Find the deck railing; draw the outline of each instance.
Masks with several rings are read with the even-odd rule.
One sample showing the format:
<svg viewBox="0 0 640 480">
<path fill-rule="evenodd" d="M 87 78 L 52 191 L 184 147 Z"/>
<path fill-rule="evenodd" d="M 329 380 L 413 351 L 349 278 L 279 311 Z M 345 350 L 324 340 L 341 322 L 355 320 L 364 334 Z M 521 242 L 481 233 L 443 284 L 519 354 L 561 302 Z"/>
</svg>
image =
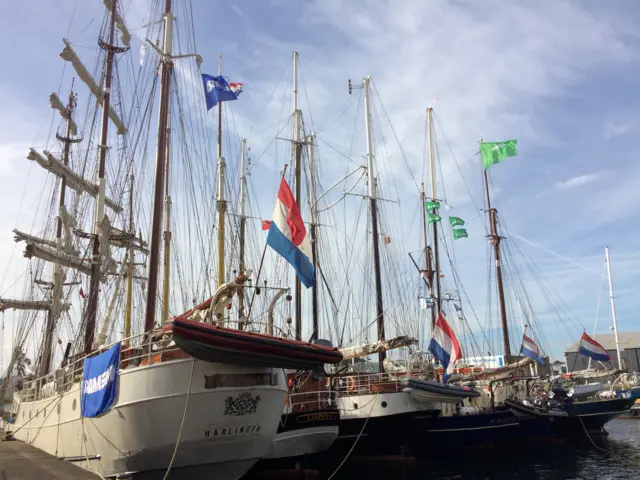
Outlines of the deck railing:
<svg viewBox="0 0 640 480">
<path fill-rule="evenodd" d="M 84 360 L 96 354 L 107 350 L 117 344 L 121 342 L 120 361 L 119 368 L 124 369 L 130 366 L 148 365 L 178 358 L 183 356 L 181 350 L 166 338 L 160 338 L 156 335 L 139 334 L 100 348 L 88 355 L 84 355 L 74 360 L 70 363 L 47 375 L 30 381 L 24 382 L 24 386 L 20 393 L 22 401 L 33 401 L 51 397 L 71 389 L 74 384 L 82 380 Z"/>
</svg>

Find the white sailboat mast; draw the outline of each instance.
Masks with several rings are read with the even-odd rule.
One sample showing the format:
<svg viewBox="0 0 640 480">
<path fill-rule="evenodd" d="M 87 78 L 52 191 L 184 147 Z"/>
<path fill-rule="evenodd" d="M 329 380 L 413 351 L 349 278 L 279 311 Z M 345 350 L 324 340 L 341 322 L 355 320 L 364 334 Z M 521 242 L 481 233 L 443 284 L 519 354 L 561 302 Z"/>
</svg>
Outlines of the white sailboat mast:
<svg viewBox="0 0 640 480">
<path fill-rule="evenodd" d="M 615 307 L 615 303 L 613 289 L 613 285 L 611 271 L 611 265 L 609 251 L 609 247 L 605 245 L 605 251 L 607 267 L 610 296 L 610 300 L 611 304 L 613 325 L 616 348 L 618 367 L 620 370 L 623 368 L 620 350 L 619 340 L 617 328 L 616 312 Z"/>
</svg>

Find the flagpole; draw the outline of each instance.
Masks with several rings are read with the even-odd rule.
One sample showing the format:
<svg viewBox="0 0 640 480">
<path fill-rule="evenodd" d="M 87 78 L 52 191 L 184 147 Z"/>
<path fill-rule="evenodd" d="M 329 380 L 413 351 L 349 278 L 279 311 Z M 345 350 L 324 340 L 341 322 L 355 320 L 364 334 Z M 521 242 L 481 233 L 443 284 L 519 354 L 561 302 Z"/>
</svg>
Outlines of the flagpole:
<svg viewBox="0 0 640 480">
<path fill-rule="evenodd" d="M 496 271 L 496 278 L 497 284 L 500 316 L 502 328 L 504 352 L 506 364 L 510 361 L 511 353 L 506 311 L 506 307 L 500 257 L 500 246 L 501 238 L 497 233 L 497 210 L 491 208 L 490 197 L 487 172 L 486 168 L 483 168 L 484 180 L 488 214 L 490 229 L 490 242 L 494 248 L 494 252 Z M 479 141 L 482 143 L 482 139 Z"/>
<path fill-rule="evenodd" d="M 613 289 L 613 285 L 611 273 L 611 265 L 609 251 L 609 247 L 605 245 L 606 263 L 607 261 L 608 278 L 610 294 L 610 299 L 612 312 L 612 316 L 616 349 L 618 365 L 618 369 L 622 370 L 623 366 L 622 365 L 617 327 L 616 313 L 615 308 L 615 303 Z"/>
<path fill-rule="evenodd" d="M 218 220 L 217 248 L 218 256 L 218 273 L 217 278 L 218 284 L 218 288 L 225 283 L 225 247 L 224 243 L 225 237 L 225 217 L 226 207 L 224 187 L 226 175 L 226 165 L 224 157 L 222 155 L 222 102 L 218 101 L 218 143 L 217 147 L 218 159 L 217 198 Z M 219 53 L 218 76 L 222 76 L 222 54 Z"/>
<path fill-rule="evenodd" d="M 430 299 L 433 300 L 435 296 L 433 286 L 434 274 L 431 263 L 431 250 L 428 244 L 428 226 L 426 212 L 426 196 L 424 183 L 421 184 L 421 205 L 424 243 L 425 265 L 424 273 L 427 277 L 428 280 L 427 285 L 429 292 Z M 432 334 L 435 326 L 436 318 L 436 310 L 434 302 L 430 302 L 431 318 L 431 330 Z"/>
</svg>

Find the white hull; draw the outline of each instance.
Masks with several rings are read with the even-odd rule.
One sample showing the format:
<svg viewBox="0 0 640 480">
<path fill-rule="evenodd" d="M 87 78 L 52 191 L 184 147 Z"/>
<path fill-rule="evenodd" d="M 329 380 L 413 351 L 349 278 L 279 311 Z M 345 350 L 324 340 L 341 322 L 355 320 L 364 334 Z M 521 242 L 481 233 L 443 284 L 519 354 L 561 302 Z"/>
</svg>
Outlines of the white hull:
<svg viewBox="0 0 640 480">
<path fill-rule="evenodd" d="M 337 401 L 341 420 L 345 420 L 361 418 L 372 418 L 403 414 L 411 412 L 419 412 L 425 410 L 432 410 L 436 407 L 430 402 L 421 402 L 412 397 L 408 392 L 400 391 L 398 392 L 374 393 L 368 393 L 338 396 Z"/>
<path fill-rule="evenodd" d="M 264 457 L 266 459 L 275 459 L 300 456 L 322 452 L 328 450 L 333 444 L 338 436 L 339 428 L 336 424 L 335 426 L 321 426 L 289 431 L 276 434 L 275 438 L 268 452 Z"/>
<path fill-rule="evenodd" d="M 149 366 L 128 368 L 119 372 L 117 399 L 110 411 L 99 418 L 81 418 L 80 413 L 80 382 L 64 393 L 32 402 L 16 402 L 15 437 L 53 455 L 105 476 L 112 476 L 129 472 L 158 472 L 161 476 L 167 468 L 177 441 L 184 412 L 193 359 L 162 362 Z M 179 445 L 172 468 L 180 469 L 197 466 L 212 479 L 238 479 L 269 451 L 276 433 L 287 390 L 284 370 L 196 361 L 184 425 Z M 205 376 L 223 375 L 270 374 L 272 379 L 271 383 L 240 387 L 225 387 L 205 388 Z M 258 398 L 255 410 L 243 408 L 224 412 L 228 398 L 234 399 L 244 392 L 248 392 L 255 403 Z"/>
</svg>

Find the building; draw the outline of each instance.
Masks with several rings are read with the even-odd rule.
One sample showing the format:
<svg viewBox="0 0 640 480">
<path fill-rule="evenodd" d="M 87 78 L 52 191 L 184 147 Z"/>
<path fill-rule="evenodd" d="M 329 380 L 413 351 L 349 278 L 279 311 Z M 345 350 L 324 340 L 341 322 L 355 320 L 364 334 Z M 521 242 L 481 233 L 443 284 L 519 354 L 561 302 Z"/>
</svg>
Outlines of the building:
<svg viewBox="0 0 640 480">
<path fill-rule="evenodd" d="M 640 372 L 640 331 L 634 332 L 618 332 L 623 367 L 632 372 Z M 589 358 L 583 355 L 578 355 L 579 340 L 565 351 L 565 358 L 568 372 L 583 370 L 588 367 Z M 617 357 L 614 333 L 608 334 L 601 334 L 594 336 L 595 340 L 603 346 L 610 355 L 611 361 L 602 363 L 608 368 L 617 369 Z M 592 368 L 600 367 L 600 362 L 592 362 Z"/>
</svg>

